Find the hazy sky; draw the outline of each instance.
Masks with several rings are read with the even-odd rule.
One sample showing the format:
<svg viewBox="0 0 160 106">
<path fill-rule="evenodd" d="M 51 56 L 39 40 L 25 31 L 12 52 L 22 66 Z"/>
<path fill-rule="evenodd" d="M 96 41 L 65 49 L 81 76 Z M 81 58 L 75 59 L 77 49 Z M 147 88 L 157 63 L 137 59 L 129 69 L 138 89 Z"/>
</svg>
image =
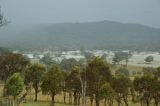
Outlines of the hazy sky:
<svg viewBox="0 0 160 106">
<path fill-rule="evenodd" d="M 160 0 L 0 0 L 0 4 L 3 12 L 6 18 L 11 21 L 12 24 L 30 24 L 35 23 L 33 24 L 42 23 L 49 23 L 70 22 L 78 22 L 95 21 L 108 20 L 124 22 L 143 24 L 160 28 Z"/>
</svg>

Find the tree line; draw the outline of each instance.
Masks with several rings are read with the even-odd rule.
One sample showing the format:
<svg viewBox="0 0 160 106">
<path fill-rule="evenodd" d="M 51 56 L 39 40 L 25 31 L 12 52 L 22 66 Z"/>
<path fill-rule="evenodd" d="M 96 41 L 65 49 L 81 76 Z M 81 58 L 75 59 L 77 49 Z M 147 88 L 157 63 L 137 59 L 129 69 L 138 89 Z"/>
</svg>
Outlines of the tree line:
<svg viewBox="0 0 160 106">
<path fill-rule="evenodd" d="M 95 102 L 96 106 L 99 106 L 102 101 L 104 102 L 104 106 L 112 106 L 116 104 L 119 106 L 123 105 L 128 106 L 132 103 L 139 103 L 143 106 L 145 105 L 149 106 L 152 103 L 158 106 L 160 101 L 160 68 L 155 69 L 149 68 L 144 69 L 144 74 L 141 76 L 136 76 L 132 81 L 128 75 L 122 73 L 126 73 L 125 68 L 118 69 L 122 71 L 115 73 L 117 74 L 112 74 L 112 67 L 115 66 L 110 64 L 102 57 L 96 57 L 92 56 L 86 60 L 82 60 L 78 61 L 72 58 L 70 59 L 65 59 L 60 62 L 62 63 L 57 63 L 48 56 L 44 56 L 40 61 L 40 63 L 31 63 L 27 58 L 20 54 L 8 53 L 0 54 L 0 80 L 3 80 L 4 84 L 4 96 L 13 96 L 14 100 L 18 100 L 18 104 L 23 101 L 23 100 L 27 95 L 30 90 L 31 85 L 34 89 L 35 93 L 35 102 L 37 101 L 38 93 L 41 92 L 45 95 L 51 95 L 51 105 L 54 106 L 55 99 L 55 95 L 62 93 L 64 102 L 65 104 L 67 95 L 69 96 L 68 104 L 73 104 L 78 106 L 82 103 L 85 106 L 86 102 L 86 96 L 90 101 L 90 105 L 93 106 L 93 102 Z M 25 87 L 25 92 L 20 98 L 19 96 L 24 90 Z M 82 102 L 80 101 L 82 97 Z"/>
</svg>

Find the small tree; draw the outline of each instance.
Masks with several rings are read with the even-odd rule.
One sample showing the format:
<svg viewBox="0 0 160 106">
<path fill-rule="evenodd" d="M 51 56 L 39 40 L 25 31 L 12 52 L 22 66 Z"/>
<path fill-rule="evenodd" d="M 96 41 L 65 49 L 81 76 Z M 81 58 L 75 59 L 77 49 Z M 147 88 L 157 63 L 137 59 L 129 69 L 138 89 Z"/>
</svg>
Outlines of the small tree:
<svg viewBox="0 0 160 106">
<path fill-rule="evenodd" d="M 22 77 L 21 78 L 20 73 L 16 73 L 14 74 L 10 77 L 8 78 L 5 87 L 6 85 L 7 95 L 13 96 L 15 102 L 16 97 L 23 91 L 23 89 L 24 83 Z M 15 104 L 14 102 L 13 105 Z"/>
<path fill-rule="evenodd" d="M 63 75 L 61 70 L 59 66 L 57 65 L 53 65 L 49 70 L 44 76 L 42 80 L 42 84 L 41 86 L 43 94 L 50 94 L 52 98 L 52 101 L 51 106 L 54 106 L 54 98 L 56 94 L 60 93 L 60 92 L 62 89 Z"/>
<path fill-rule="evenodd" d="M 108 99 L 108 106 L 112 106 L 113 104 L 113 100 L 115 96 L 115 93 L 113 89 L 109 83 L 106 83 L 102 85 L 100 89 L 100 95 L 102 99 L 105 99 L 104 106 L 107 106 L 107 103 L 106 103 Z"/>
<path fill-rule="evenodd" d="M 32 85 L 35 90 L 35 101 L 37 101 L 37 96 L 38 92 L 39 84 L 44 74 L 45 70 L 45 68 L 42 64 L 38 63 L 34 63 L 30 65 L 26 68 L 25 75 L 25 82 L 28 83 L 32 83 Z"/>
<path fill-rule="evenodd" d="M 145 62 L 150 63 L 154 61 L 154 57 L 153 56 L 149 56 L 145 58 Z"/>
</svg>

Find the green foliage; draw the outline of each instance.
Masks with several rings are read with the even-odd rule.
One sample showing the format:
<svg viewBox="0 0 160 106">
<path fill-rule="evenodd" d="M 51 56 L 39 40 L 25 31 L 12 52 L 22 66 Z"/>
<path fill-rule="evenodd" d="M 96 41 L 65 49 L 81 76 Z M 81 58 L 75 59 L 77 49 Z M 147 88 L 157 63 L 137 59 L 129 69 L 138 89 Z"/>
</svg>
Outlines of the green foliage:
<svg viewBox="0 0 160 106">
<path fill-rule="evenodd" d="M 80 64 L 76 59 L 72 58 L 68 59 L 63 59 L 60 64 L 60 66 L 64 69 L 62 70 L 68 71 L 73 70 L 71 69 L 75 66 L 80 66 Z"/>
<path fill-rule="evenodd" d="M 43 64 L 38 63 L 34 63 L 29 65 L 26 67 L 25 75 L 25 79 L 28 83 L 33 82 L 34 85 L 34 83 L 38 83 L 42 80 L 41 79 L 45 72 L 45 68 Z"/>
<path fill-rule="evenodd" d="M 49 70 L 44 76 L 42 80 L 42 86 L 41 84 L 42 91 L 44 94 L 48 94 L 46 93 L 57 95 L 55 94 L 60 93 L 62 86 L 61 84 L 63 80 L 63 75 L 62 71 L 58 65 L 53 65 Z"/>
<path fill-rule="evenodd" d="M 81 92 L 81 87 L 80 76 L 81 78 L 80 73 L 80 68 L 76 66 L 74 67 L 73 67 L 71 71 L 67 77 L 66 78 L 66 86 L 69 90 L 73 91 L 72 90 L 74 91 Z"/>
<path fill-rule="evenodd" d="M 115 54 L 113 58 L 113 62 L 114 64 L 118 64 L 122 61 L 125 60 L 127 64 L 128 62 L 128 60 L 131 56 L 131 54 L 127 52 L 115 52 Z"/>
<path fill-rule="evenodd" d="M 131 88 L 131 81 L 128 77 L 120 75 L 121 76 L 117 76 L 113 78 L 112 86 L 115 92 L 118 93 L 126 93 L 124 92 L 128 93 L 129 91 L 130 86 Z"/>
<path fill-rule="evenodd" d="M 106 83 L 102 85 L 100 89 L 100 95 L 102 99 L 106 99 L 104 98 L 109 99 L 114 99 L 115 95 L 115 92 L 111 86 L 110 83 Z"/>
<path fill-rule="evenodd" d="M 40 83 L 43 76 L 45 72 L 45 66 L 44 68 L 43 64 L 37 63 L 32 63 L 34 64 L 29 64 L 31 65 L 27 66 L 25 73 L 25 84 L 28 85 L 30 83 L 32 83 L 33 88 L 34 86 L 35 92 L 35 101 L 37 101 L 37 95 L 39 86 L 39 82 Z"/>
<path fill-rule="evenodd" d="M 27 64 L 29 64 L 29 61 L 24 57 L 20 54 L 9 53 L 7 54 L 0 55 L 0 79 L 5 81 L 6 79 L 16 72 L 23 72 L 25 67 L 26 67 Z"/>
<path fill-rule="evenodd" d="M 153 97 L 153 95 L 158 94 L 158 96 L 155 96 L 159 98 L 159 96 L 158 92 L 160 91 L 159 86 L 159 82 L 153 75 L 149 74 L 145 74 L 145 75 L 141 77 L 137 77 L 134 79 L 134 83 L 133 81 L 135 91 L 137 91 L 139 95 L 138 94 L 137 98 L 138 96 L 141 101 L 145 101 L 147 105 L 150 104 L 151 101 Z"/>
<path fill-rule="evenodd" d="M 153 62 L 154 61 L 154 57 L 153 56 L 149 56 L 145 58 L 145 61 L 149 63 Z"/>
<path fill-rule="evenodd" d="M 20 74 L 21 73 L 15 73 L 10 77 L 8 78 L 5 86 L 7 91 L 7 95 L 13 96 L 14 98 L 18 96 L 23 90 L 24 82 Z"/>
<path fill-rule="evenodd" d="M 95 99 L 96 103 L 97 106 L 99 105 L 99 102 L 101 98 L 100 93 L 100 89 L 103 84 L 107 82 L 110 82 L 111 80 L 112 75 L 111 77 L 110 67 L 108 63 L 106 61 L 99 57 L 94 57 L 94 58 L 88 61 L 87 74 L 86 72 L 87 76 L 87 88 L 88 94 L 90 97 L 94 97 L 92 96 L 95 95 Z"/>
</svg>

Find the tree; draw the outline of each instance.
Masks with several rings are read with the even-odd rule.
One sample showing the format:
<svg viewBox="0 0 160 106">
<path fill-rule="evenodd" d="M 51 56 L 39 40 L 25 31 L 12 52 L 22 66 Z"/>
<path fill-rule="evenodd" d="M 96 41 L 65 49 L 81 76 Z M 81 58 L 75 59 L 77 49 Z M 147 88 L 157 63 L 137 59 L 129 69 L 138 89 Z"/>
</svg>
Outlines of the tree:
<svg viewBox="0 0 160 106">
<path fill-rule="evenodd" d="M 117 76 L 113 78 L 112 86 L 114 90 L 116 93 L 116 101 L 118 102 L 118 106 L 120 106 L 122 102 L 121 103 L 122 99 L 123 99 L 125 103 L 126 106 L 128 106 L 128 96 L 130 92 L 131 84 L 131 82 L 129 78 L 125 76 L 121 75 L 119 76 Z"/>
<path fill-rule="evenodd" d="M 108 106 L 112 106 L 113 104 L 113 100 L 115 96 L 115 93 L 113 89 L 109 83 L 106 83 L 102 85 L 100 89 L 100 93 L 101 99 L 105 99 L 104 106 L 107 106 L 107 103 L 106 103 L 108 100 Z"/>
<path fill-rule="evenodd" d="M 154 57 L 153 56 L 149 56 L 145 58 L 145 62 L 150 63 L 154 61 Z"/>
<path fill-rule="evenodd" d="M 160 81 L 158 80 L 154 80 L 151 86 L 152 86 L 152 93 L 155 105 L 156 106 L 158 106 L 160 101 Z"/>
<path fill-rule="evenodd" d="M 122 61 L 125 60 L 126 64 L 126 68 L 129 61 L 130 56 L 131 58 L 131 53 L 125 52 L 115 52 L 115 54 L 113 58 L 113 62 L 114 64 L 118 64 Z"/>
<path fill-rule="evenodd" d="M 41 86 L 43 94 L 50 94 L 52 98 L 52 102 L 51 105 L 54 106 L 54 99 L 55 95 L 61 92 L 63 84 L 62 86 L 63 78 L 63 76 L 62 71 L 58 65 L 53 65 L 49 70 L 44 76 L 42 80 L 42 84 Z"/>
<path fill-rule="evenodd" d="M 142 106 L 144 100 L 147 105 L 148 106 L 150 105 L 150 102 L 153 96 L 153 87 L 154 89 L 153 85 L 156 80 L 157 80 L 153 75 L 149 74 L 146 74 L 140 78 L 138 77 L 135 78 L 133 83 L 134 85 L 135 92 L 136 90 L 138 93 L 138 97 L 140 98 L 141 102 L 141 106 Z"/>
<path fill-rule="evenodd" d="M 87 73 L 86 71 L 87 77 L 87 87 L 88 95 L 90 96 L 91 104 L 92 104 L 93 99 L 93 95 L 95 95 L 96 106 L 99 106 L 100 96 L 100 89 L 102 85 L 106 82 L 110 82 L 111 80 L 111 76 L 110 67 L 108 63 L 99 57 L 95 57 L 89 61 L 88 62 Z"/>
<path fill-rule="evenodd" d="M 45 68 L 42 64 L 38 63 L 32 63 L 34 64 L 29 64 L 31 65 L 27 66 L 25 73 L 25 81 L 28 85 L 28 83 L 32 83 L 32 85 L 35 91 L 35 101 L 37 101 L 37 97 L 39 85 L 43 76 L 45 72 Z"/>
<path fill-rule="evenodd" d="M 13 96 L 15 102 L 16 97 L 23 91 L 24 82 L 20 74 L 21 73 L 15 73 L 10 77 L 8 78 L 5 86 L 7 90 L 7 95 Z M 12 104 L 15 105 L 15 103 Z"/>
<path fill-rule="evenodd" d="M 60 66 L 61 66 L 63 70 L 68 71 L 73 70 L 71 69 L 75 66 L 79 66 L 80 65 L 78 61 L 76 59 L 72 58 L 68 59 L 63 59 L 60 64 Z"/>
<path fill-rule="evenodd" d="M 74 97 L 74 105 L 79 105 L 80 103 L 81 90 L 82 88 L 81 89 L 80 75 L 80 68 L 76 66 L 72 68 L 72 70 L 68 76 L 67 75 L 66 81 L 66 85 L 70 93 L 73 91 Z"/>
</svg>

